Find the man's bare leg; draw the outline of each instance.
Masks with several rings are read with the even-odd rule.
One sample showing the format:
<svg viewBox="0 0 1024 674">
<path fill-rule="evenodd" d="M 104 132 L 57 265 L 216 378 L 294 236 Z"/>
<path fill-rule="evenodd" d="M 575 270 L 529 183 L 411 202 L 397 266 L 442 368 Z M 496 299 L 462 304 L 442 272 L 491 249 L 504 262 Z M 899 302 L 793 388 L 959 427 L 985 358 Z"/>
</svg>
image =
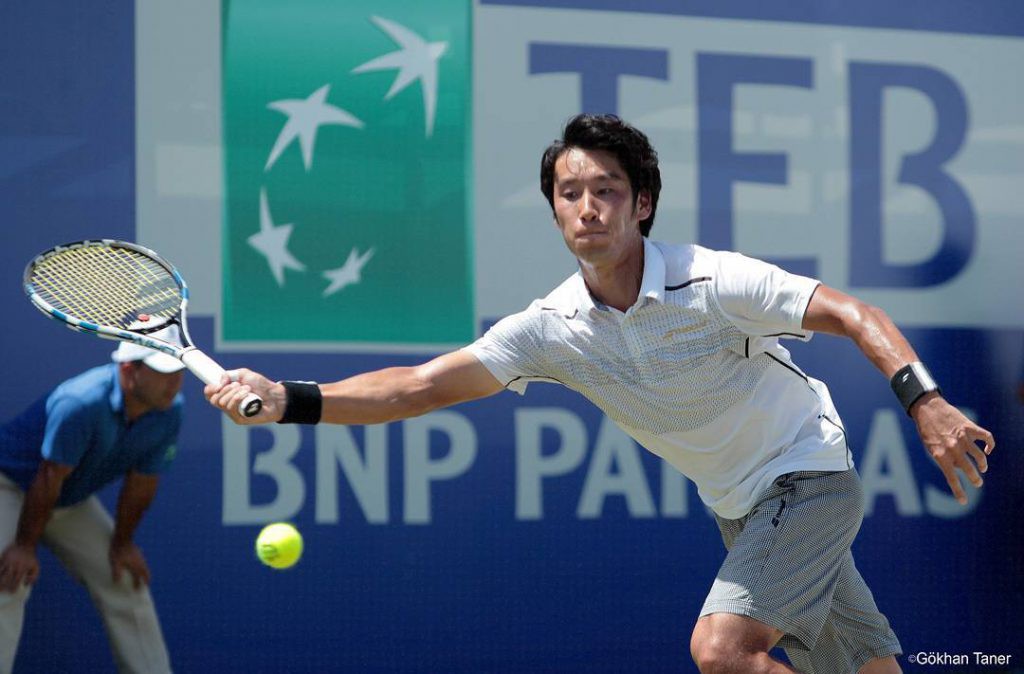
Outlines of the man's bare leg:
<svg viewBox="0 0 1024 674">
<path fill-rule="evenodd" d="M 783 635 L 782 631 L 747 616 L 725 613 L 716 613 L 700 617 L 691 636 L 691 654 L 702 674 L 792 674 L 797 671 L 772 658 L 769 653 Z M 882 670 L 867 673 L 882 674 Z"/>
</svg>

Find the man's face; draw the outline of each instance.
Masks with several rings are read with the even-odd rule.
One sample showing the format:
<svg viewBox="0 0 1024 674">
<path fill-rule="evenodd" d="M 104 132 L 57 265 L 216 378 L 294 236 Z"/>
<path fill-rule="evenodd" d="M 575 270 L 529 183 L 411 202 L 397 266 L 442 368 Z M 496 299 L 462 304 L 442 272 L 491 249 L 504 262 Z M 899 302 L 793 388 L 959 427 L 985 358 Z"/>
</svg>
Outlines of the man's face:
<svg viewBox="0 0 1024 674">
<path fill-rule="evenodd" d="M 169 409 L 172 405 L 175 397 L 180 390 L 184 379 L 184 370 L 172 373 L 160 373 L 139 361 L 127 365 L 125 394 L 130 396 L 147 408 L 163 410 Z"/>
<path fill-rule="evenodd" d="M 649 195 L 645 192 L 634 197 L 627 175 L 613 155 L 607 152 L 570 148 L 559 157 L 554 166 L 554 209 L 556 222 L 568 247 L 581 263 L 595 265 L 621 262 L 636 249 L 642 237 L 638 222 L 650 215 Z"/>
</svg>

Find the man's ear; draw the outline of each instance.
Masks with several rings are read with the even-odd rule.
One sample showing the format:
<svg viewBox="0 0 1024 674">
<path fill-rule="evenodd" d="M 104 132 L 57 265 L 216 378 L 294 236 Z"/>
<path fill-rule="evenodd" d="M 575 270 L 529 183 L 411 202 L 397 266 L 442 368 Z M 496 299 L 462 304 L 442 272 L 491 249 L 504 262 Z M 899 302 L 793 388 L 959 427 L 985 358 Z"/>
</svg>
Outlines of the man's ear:
<svg viewBox="0 0 1024 674">
<path fill-rule="evenodd" d="M 637 194 L 636 209 L 638 216 L 638 220 L 642 221 L 648 218 L 651 213 L 651 196 L 649 190 L 642 190 Z"/>
<path fill-rule="evenodd" d="M 134 377 L 135 372 L 141 364 L 137 361 L 126 361 L 118 364 L 119 375 L 122 388 L 122 390 L 133 390 L 135 380 Z"/>
</svg>

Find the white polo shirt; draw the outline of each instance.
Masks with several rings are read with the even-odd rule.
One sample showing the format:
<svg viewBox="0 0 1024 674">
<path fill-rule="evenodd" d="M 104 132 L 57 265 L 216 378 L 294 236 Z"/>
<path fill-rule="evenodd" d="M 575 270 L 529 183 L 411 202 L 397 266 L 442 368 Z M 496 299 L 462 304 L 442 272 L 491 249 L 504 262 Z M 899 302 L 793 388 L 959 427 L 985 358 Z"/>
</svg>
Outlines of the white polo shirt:
<svg viewBox="0 0 1024 674">
<path fill-rule="evenodd" d="M 644 275 L 637 302 L 624 313 L 594 300 L 578 271 L 543 299 L 532 302 L 526 310 L 504 318 L 467 348 L 505 387 L 523 394 L 529 381 L 555 382 L 582 393 L 646 449 L 668 461 L 696 484 L 702 501 L 724 518 L 741 518 L 776 477 L 792 471 L 845 470 L 853 465 L 843 426 L 824 384 L 807 376 L 792 362 L 789 352 L 779 344 L 780 336 L 808 340 L 812 334 L 800 328 L 804 313 L 818 282 L 737 253 L 713 251 L 696 245 L 677 246 L 644 240 Z"/>
</svg>

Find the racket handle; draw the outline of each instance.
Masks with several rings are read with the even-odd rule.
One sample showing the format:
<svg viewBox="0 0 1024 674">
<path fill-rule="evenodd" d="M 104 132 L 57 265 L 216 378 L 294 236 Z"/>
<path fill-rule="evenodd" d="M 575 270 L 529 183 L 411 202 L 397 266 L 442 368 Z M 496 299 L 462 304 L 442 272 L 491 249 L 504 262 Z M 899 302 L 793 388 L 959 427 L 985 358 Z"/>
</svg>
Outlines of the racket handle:
<svg viewBox="0 0 1024 674">
<path fill-rule="evenodd" d="M 185 351 L 181 356 L 182 361 L 190 371 L 206 384 L 215 384 L 220 382 L 225 371 L 221 366 L 197 348 L 194 347 Z M 240 404 L 238 411 L 243 417 L 251 417 L 257 415 L 262 408 L 262 399 L 254 393 L 250 393 Z"/>
</svg>

